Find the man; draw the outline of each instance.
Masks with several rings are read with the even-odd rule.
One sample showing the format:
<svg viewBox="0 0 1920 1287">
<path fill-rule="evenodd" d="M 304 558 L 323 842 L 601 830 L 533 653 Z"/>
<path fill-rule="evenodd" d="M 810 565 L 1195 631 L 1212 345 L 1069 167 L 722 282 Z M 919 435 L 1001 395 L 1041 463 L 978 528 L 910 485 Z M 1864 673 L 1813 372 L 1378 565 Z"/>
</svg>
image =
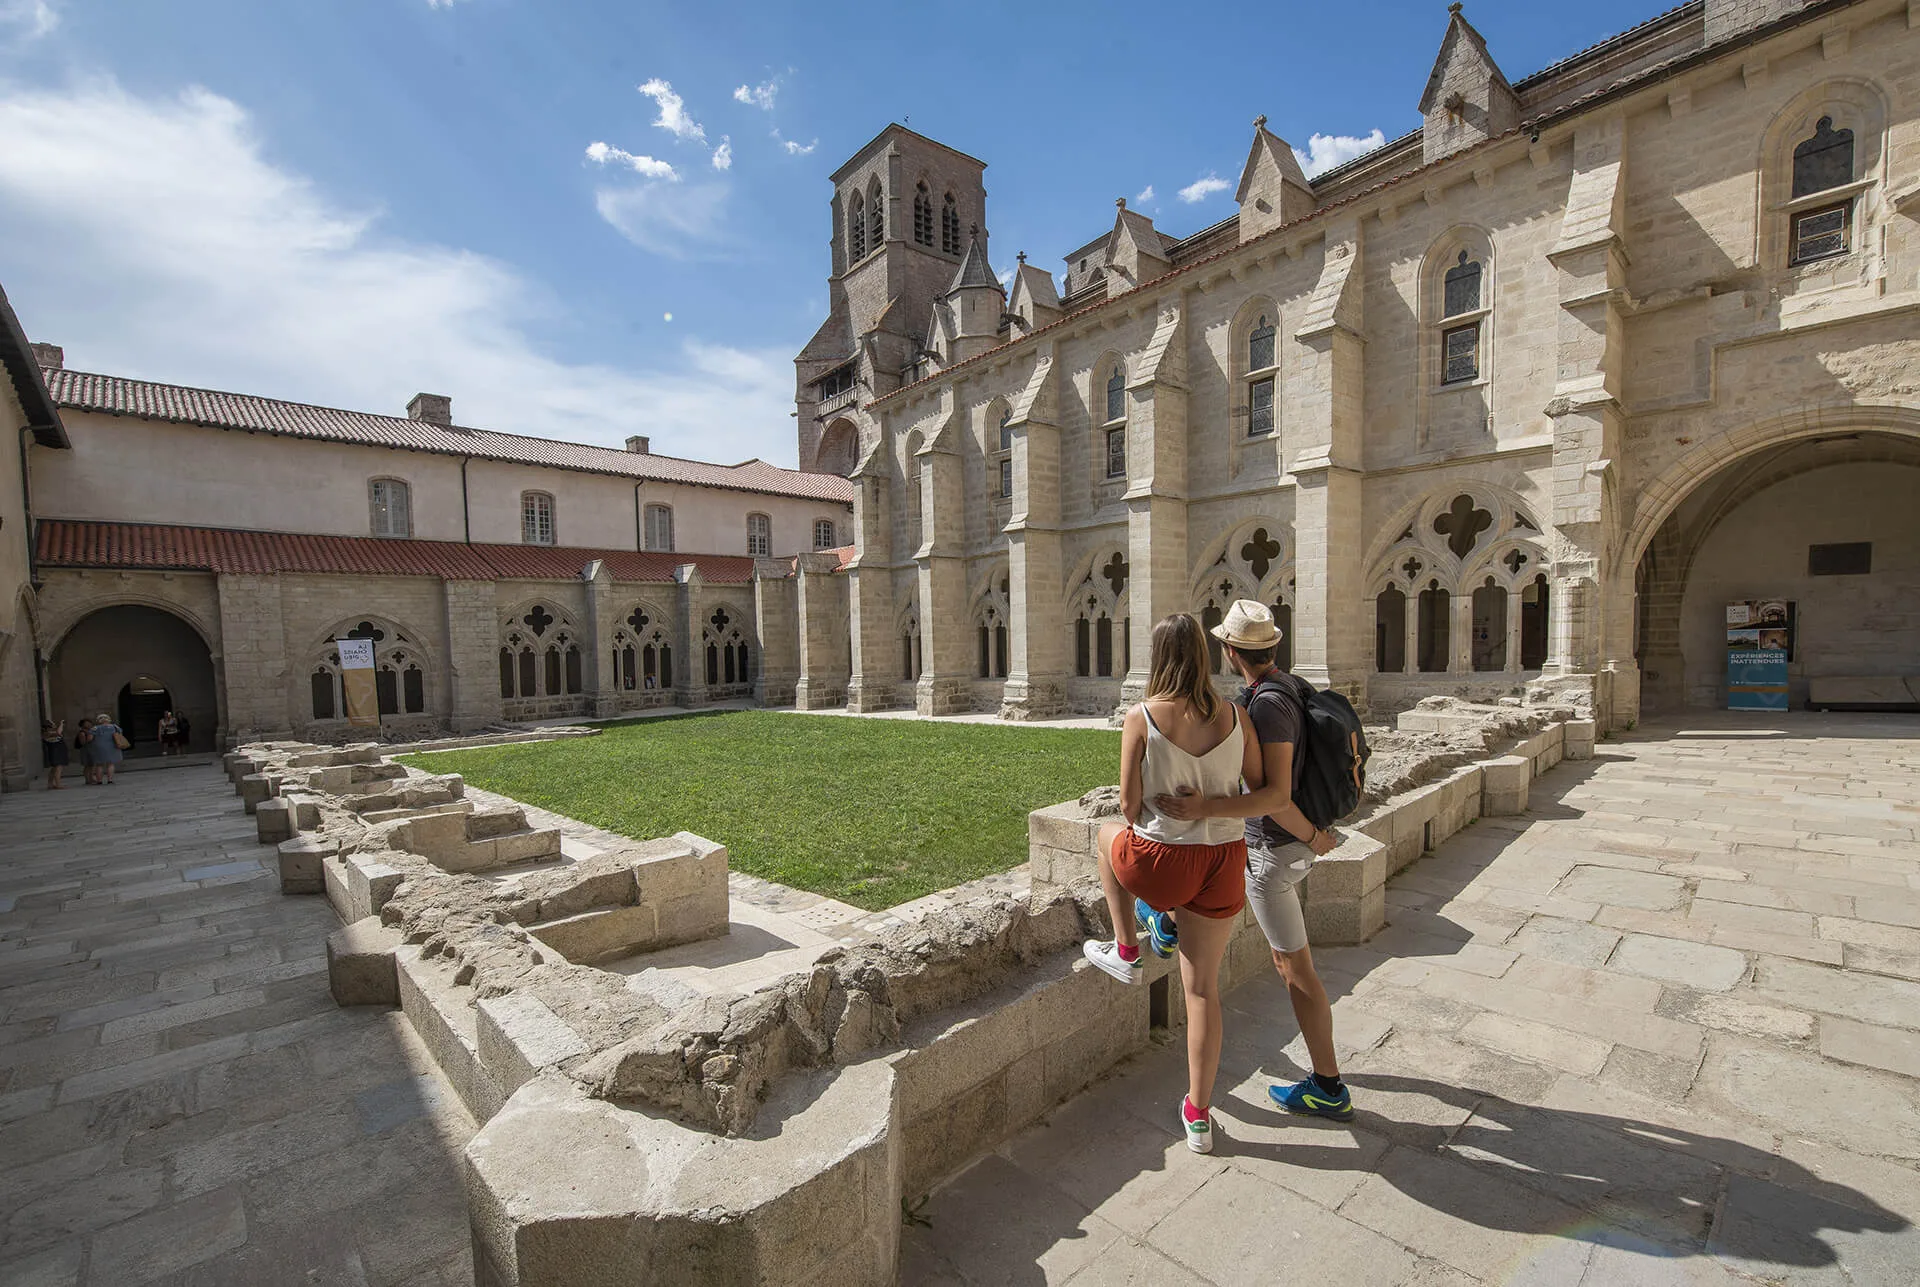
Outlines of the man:
<svg viewBox="0 0 1920 1287">
<path fill-rule="evenodd" d="M 1211 633 L 1224 644 L 1226 658 L 1245 684 L 1237 698 L 1260 742 L 1266 785 L 1246 795 L 1205 798 L 1160 796 L 1155 805 L 1179 820 L 1218 816 L 1247 816 L 1247 894 L 1288 994 L 1312 1064 L 1312 1075 L 1293 1085 L 1269 1087 L 1270 1098 L 1286 1111 L 1346 1121 L 1354 1117 L 1350 1094 L 1340 1078 L 1334 1050 L 1331 1005 L 1312 961 L 1297 888 L 1315 858 L 1335 848 L 1337 837 L 1311 823 L 1292 800 L 1303 771 L 1304 684 L 1274 664 L 1280 634 L 1267 605 L 1240 599 Z M 1157 949 L 1177 934 L 1158 913 L 1141 917 Z"/>
</svg>

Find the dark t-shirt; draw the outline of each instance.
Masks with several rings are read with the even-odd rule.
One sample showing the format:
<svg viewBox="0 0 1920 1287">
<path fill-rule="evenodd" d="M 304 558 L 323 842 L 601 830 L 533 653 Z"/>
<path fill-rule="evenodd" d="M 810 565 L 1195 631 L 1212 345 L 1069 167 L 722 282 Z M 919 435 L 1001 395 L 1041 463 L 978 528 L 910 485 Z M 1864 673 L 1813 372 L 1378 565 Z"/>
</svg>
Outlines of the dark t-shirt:
<svg viewBox="0 0 1920 1287">
<path fill-rule="evenodd" d="M 1263 750 L 1270 744 L 1293 743 L 1295 748 L 1292 766 L 1292 791 L 1297 792 L 1302 780 L 1304 756 L 1300 754 L 1301 726 L 1301 705 L 1294 696 L 1268 686 L 1255 696 L 1253 688 L 1243 688 L 1235 699 L 1246 711 Z M 1270 850 L 1292 843 L 1304 843 L 1271 817 L 1261 816 L 1246 821 L 1246 841 L 1249 846 Z M 1277 671 L 1282 685 L 1291 690 L 1291 676 Z"/>
</svg>

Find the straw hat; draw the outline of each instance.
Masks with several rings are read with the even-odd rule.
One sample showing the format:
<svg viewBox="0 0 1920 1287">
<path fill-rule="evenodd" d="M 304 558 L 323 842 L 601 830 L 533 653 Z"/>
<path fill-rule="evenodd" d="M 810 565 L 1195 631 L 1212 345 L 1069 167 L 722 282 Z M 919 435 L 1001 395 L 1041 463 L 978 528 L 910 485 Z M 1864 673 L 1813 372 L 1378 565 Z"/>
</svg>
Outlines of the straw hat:
<svg viewBox="0 0 1920 1287">
<path fill-rule="evenodd" d="M 1256 601 L 1242 599 L 1234 602 L 1222 623 L 1212 628 L 1210 632 L 1216 638 L 1234 647 L 1251 651 L 1258 651 L 1275 647 L 1282 635 L 1275 625 L 1271 611 L 1266 605 Z"/>
</svg>

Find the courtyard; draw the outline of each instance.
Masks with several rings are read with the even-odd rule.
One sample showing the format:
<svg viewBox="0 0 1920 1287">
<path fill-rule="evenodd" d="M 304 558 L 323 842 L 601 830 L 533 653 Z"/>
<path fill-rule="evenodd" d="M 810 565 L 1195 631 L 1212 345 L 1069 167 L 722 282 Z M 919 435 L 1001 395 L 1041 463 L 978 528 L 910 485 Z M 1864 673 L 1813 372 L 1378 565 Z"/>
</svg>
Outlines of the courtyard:
<svg viewBox="0 0 1920 1287">
<path fill-rule="evenodd" d="M 1184 1062 L 1177 1044 L 1136 1058 L 914 1205 L 903 1233 L 903 1283 L 1230 1283 L 1315 1280 L 1345 1283 L 1909 1283 L 1920 1257 L 1920 1128 L 1914 1110 L 1920 1051 L 1920 719 L 1872 716 L 1739 717 L 1705 713 L 1646 725 L 1539 779 L 1527 815 L 1484 819 L 1391 882 L 1389 927 L 1362 946 L 1319 952 L 1359 1116 L 1350 1127 L 1278 1118 L 1263 1093 L 1303 1059 L 1284 994 L 1270 976 L 1232 993 L 1215 1156 L 1188 1155 L 1172 1127 Z M 0 911 L 0 1190 L 0 1283 L 441 1283 L 470 1282 L 460 1149 L 474 1128 L 395 1012 L 335 1009 L 326 992 L 323 938 L 335 923 L 322 902 L 277 894 L 266 854 L 214 768 L 129 773 L 120 788 L 12 797 Z"/>
<path fill-rule="evenodd" d="M 686 830 L 726 843 L 732 869 L 876 911 L 1015 866 L 1027 859 L 1027 813 L 1113 781 L 1120 739 L 1115 731 L 903 720 L 806 718 L 770 711 L 737 711 L 615 723 L 597 737 L 406 757 L 408 762 L 437 773 L 459 773 L 474 786 L 639 840 Z"/>
</svg>

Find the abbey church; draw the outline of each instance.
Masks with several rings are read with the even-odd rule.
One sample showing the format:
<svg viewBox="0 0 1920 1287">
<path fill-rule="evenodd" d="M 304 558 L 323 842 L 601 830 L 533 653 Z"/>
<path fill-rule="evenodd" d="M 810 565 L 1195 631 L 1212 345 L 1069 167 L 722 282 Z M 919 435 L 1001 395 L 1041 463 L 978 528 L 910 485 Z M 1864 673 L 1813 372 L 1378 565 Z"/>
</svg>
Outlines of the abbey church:
<svg viewBox="0 0 1920 1287">
<path fill-rule="evenodd" d="M 1828 677 L 1885 683 L 1920 674 L 1920 241 L 1920 6 L 1899 0 L 1695 0 L 1516 82 L 1502 72 L 1488 39 L 1452 4 L 1427 84 L 1375 88 L 1417 99 L 1421 128 L 1310 180 L 1286 142 L 1255 121 L 1231 219 L 1176 239 L 1119 201 L 1110 229 L 1069 255 L 1061 281 L 1020 254 L 1007 289 L 990 266 L 983 162 L 893 125 L 835 172 L 831 317 L 797 358 L 802 467 L 847 473 L 855 485 L 850 706 L 1032 717 L 1107 710 L 1141 695 L 1151 623 L 1178 610 L 1217 620 L 1236 597 L 1273 605 L 1293 669 L 1387 712 L 1434 693 L 1482 697 L 1555 689 L 1626 725 L 1644 708 L 1722 703 L 1728 601 L 1778 599 L 1795 605 L 1794 705 Z"/>
<path fill-rule="evenodd" d="M 1430 695 L 1558 695 L 1621 727 L 1650 711 L 1725 702 L 1727 604 L 1756 599 L 1793 605 L 1793 704 L 1836 684 L 1869 697 L 1920 679 L 1920 0 L 1694 0 L 1516 81 L 1457 3 L 1437 18 L 1438 53 L 1425 85 L 1372 85 L 1383 101 L 1418 103 L 1419 129 L 1311 178 L 1288 143 L 1254 121 L 1230 219 L 1176 238 L 1121 201 L 1055 272 L 990 248 L 984 161 L 894 124 L 833 172 L 829 316 L 796 358 L 799 471 L 658 457 L 638 434 L 620 451 L 462 425 L 450 397 L 421 393 L 401 415 L 336 409 L 94 373 L 24 329 L 0 296 L 0 417 L 18 432 L 0 462 L 0 784 L 18 789 L 37 763 L 38 722 L 107 712 L 140 734 L 162 706 L 187 713 L 198 750 L 274 734 L 347 741 L 337 640 L 375 641 L 382 734 L 393 738 L 728 700 L 1034 718 L 1109 711 L 1142 693 L 1151 623 L 1178 610 L 1216 621 L 1238 597 L 1273 605 L 1290 667 L 1383 715 Z"/>
</svg>

